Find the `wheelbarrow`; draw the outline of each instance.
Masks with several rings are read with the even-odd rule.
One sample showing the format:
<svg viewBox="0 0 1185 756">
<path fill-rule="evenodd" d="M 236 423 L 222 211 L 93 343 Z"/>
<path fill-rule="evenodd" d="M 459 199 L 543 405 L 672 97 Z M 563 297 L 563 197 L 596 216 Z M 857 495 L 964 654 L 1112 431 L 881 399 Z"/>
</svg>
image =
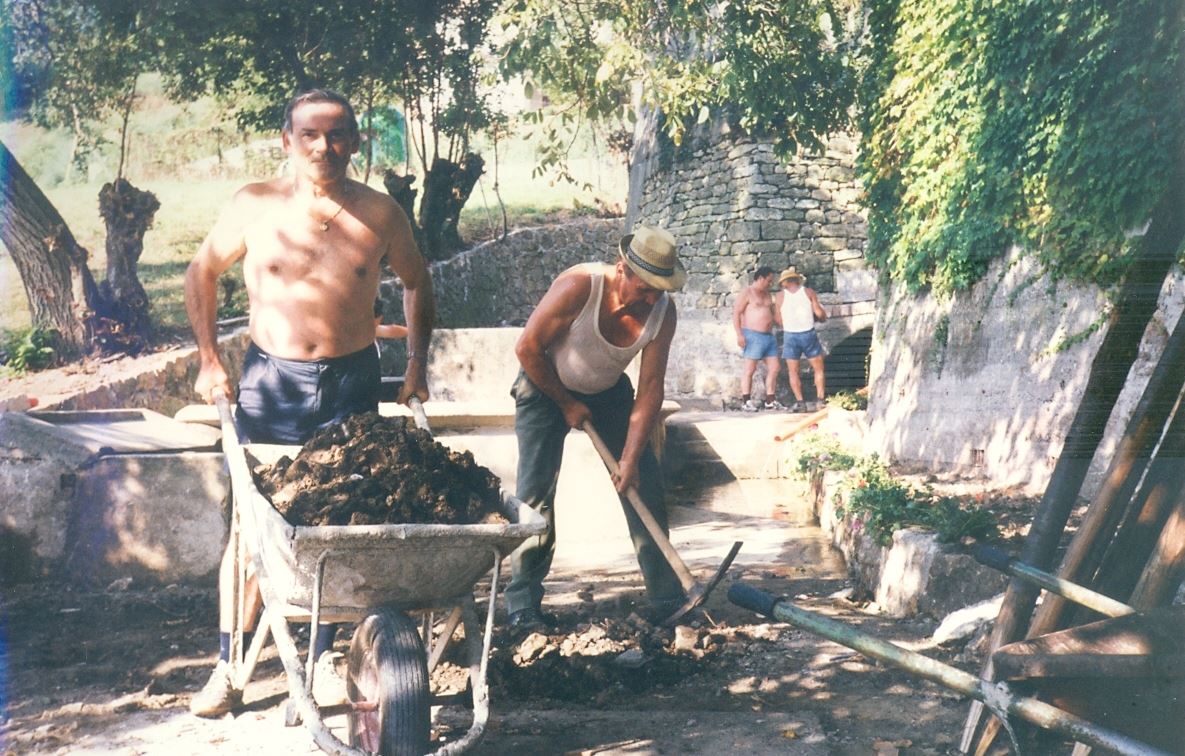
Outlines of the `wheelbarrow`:
<svg viewBox="0 0 1185 756">
<path fill-rule="evenodd" d="M 502 560 L 524 540 L 547 530 L 542 516 L 504 492 L 500 509 L 510 524 L 449 525 L 410 524 L 298 527 L 290 525 L 257 489 L 250 471 L 253 462 L 270 462 L 284 454 L 294 455 L 300 447 L 271 445 L 240 445 L 227 401 L 217 399 L 233 495 L 231 542 L 235 559 L 234 599 L 236 608 L 231 650 L 235 686 L 241 690 L 249 681 L 269 633 L 274 639 L 288 684 L 287 725 L 303 722 L 319 748 L 330 754 L 423 754 L 430 751 L 431 705 L 444 700 L 430 691 L 430 676 L 452 642 L 457 627 L 462 624 L 468 650 L 473 719 L 465 735 L 434 750 L 436 754 L 459 754 L 479 742 L 489 717 L 487 669 Z M 288 623 L 308 620 L 312 650 L 320 622 L 358 622 L 347 656 L 347 743 L 325 726 L 324 712 L 312 696 L 315 662 L 310 651 L 303 665 Z M 252 565 L 265 606 L 250 648 L 242 651 L 246 564 Z M 493 571 L 483 629 L 473 594 L 476 582 Z M 413 414 L 419 427 L 428 429 L 423 410 L 414 399 Z"/>
</svg>

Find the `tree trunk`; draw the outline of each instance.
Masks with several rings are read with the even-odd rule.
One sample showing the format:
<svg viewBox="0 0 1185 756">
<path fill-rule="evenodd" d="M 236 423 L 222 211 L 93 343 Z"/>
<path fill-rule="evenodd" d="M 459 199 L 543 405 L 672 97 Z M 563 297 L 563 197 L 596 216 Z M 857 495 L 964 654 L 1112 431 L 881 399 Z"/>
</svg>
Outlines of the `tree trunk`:
<svg viewBox="0 0 1185 756">
<path fill-rule="evenodd" d="M 421 253 L 426 255 L 425 241 L 421 230 L 416 222 L 414 208 L 416 195 L 419 191 L 411 187 L 416 178 L 413 174 L 401 175 L 389 168 L 384 171 L 383 182 L 388 193 L 403 210 L 412 228 L 415 241 Z"/>
<path fill-rule="evenodd" d="M 11 255 L 21 277 L 29 303 L 33 327 L 56 332 L 56 344 L 59 358 L 71 359 L 85 352 L 88 344 L 87 321 L 91 313 L 91 303 L 97 299 L 98 291 L 87 265 L 88 252 L 77 243 L 60 214 L 3 143 L 0 141 L 0 240 Z"/>
<path fill-rule="evenodd" d="M 154 194 L 137 188 L 122 178 L 103 186 L 99 194 L 100 212 L 107 229 L 106 245 L 107 263 L 106 279 L 101 287 L 104 301 L 99 315 L 108 321 L 109 329 L 97 328 L 96 337 L 105 351 L 139 352 L 149 344 L 151 332 L 148 297 L 138 278 L 137 267 L 143 248 L 143 238 L 161 204 Z"/>
<path fill-rule="evenodd" d="M 457 228 L 460 213 L 484 169 L 484 160 L 477 154 L 467 153 L 458 164 L 438 157 L 425 177 L 424 192 L 420 207 L 420 224 L 426 243 L 425 255 L 431 260 L 441 260 L 464 245 Z"/>
</svg>

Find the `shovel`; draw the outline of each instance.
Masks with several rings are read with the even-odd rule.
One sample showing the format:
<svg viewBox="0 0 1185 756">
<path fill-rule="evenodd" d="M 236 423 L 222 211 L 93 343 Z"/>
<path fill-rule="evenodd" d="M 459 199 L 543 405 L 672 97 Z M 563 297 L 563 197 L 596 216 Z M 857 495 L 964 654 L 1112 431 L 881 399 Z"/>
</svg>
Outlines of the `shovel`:
<svg viewBox="0 0 1185 756">
<path fill-rule="evenodd" d="M 735 542 L 712 578 L 706 583 L 698 583 L 674 548 L 633 485 L 626 490 L 627 499 L 644 525 L 662 554 L 678 578 L 688 598 L 686 602 L 659 624 L 668 627 L 703 603 L 711 592 L 719 583 L 741 548 L 743 542 Z M 585 421 L 582 427 L 612 475 L 618 475 L 618 462 L 597 432 L 590 421 Z"/>
</svg>

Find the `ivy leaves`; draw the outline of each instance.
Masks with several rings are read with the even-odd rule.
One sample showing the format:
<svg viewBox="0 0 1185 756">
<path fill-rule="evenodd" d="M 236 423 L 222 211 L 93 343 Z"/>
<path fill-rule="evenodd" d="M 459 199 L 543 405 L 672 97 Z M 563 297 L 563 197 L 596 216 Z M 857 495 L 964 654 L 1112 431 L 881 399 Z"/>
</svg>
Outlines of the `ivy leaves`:
<svg viewBox="0 0 1185 756">
<path fill-rule="evenodd" d="M 914 289 L 958 290 L 973 284 L 1012 243 L 1024 246 L 1054 275 L 1111 284 L 1122 274 L 1130 257 L 1131 230 L 1144 224 L 1163 191 L 1182 142 L 1183 95 L 1177 69 L 1185 36 L 1179 0 L 1137 0 L 1125 3 L 1081 2 L 1053 4 L 1003 0 L 902 1 L 875 6 L 869 24 L 871 35 L 862 90 L 864 145 L 861 167 L 867 190 L 870 231 L 868 258 L 888 275 Z"/>
</svg>

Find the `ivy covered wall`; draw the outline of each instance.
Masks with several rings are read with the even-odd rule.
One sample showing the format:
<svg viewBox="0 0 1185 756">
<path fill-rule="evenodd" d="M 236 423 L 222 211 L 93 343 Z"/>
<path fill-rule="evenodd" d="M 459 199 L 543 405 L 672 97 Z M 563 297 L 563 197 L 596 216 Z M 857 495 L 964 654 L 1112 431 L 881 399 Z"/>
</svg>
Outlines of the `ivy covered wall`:
<svg viewBox="0 0 1185 756">
<path fill-rule="evenodd" d="M 1145 226 L 1181 155 L 1185 86 L 1182 65 L 1185 13 L 1181 0 L 1034 2 L 1026 0 L 900 0 L 872 4 L 860 108 L 864 148 L 860 160 L 869 224 L 868 258 L 884 275 L 914 291 L 928 287 L 939 293 L 965 289 L 982 277 L 990 262 L 1018 244 L 1053 276 L 1109 285 L 1121 275 L 1131 255 L 1132 231 Z"/>
</svg>

